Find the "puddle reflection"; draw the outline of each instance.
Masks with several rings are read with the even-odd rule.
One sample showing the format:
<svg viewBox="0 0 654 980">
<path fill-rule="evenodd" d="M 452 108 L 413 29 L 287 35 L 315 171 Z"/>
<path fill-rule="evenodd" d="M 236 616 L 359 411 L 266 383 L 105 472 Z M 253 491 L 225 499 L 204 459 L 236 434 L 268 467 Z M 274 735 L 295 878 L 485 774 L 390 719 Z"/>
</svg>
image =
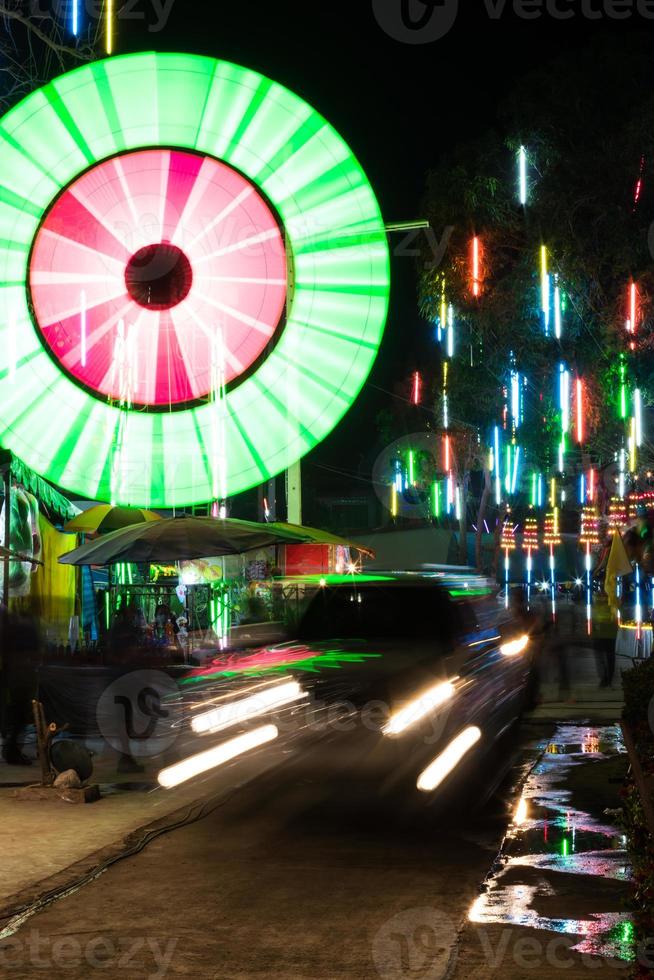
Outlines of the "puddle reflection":
<svg viewBox="0 0 654 980">
<path fill-rule="evenodd" d="M 627 913 L 612 911 L 589 912 L 586 917 L 572 918 L 542 915 L 537 910 L 538 901 L 547 898 L 548 908 L 557 907 L 557 873 L 594 877 L 616 882 L 627 882 L 630 877 L 625 836 L 604 818 L 576 808 L 572 805 L 572 793 L 563 787 L 570 767 L 599 761 L 625 752 L 619 726 L 596 727 L 561 725 L 546 747 L 544 755 L 528 778 L 508 832 L 501 865 L 487 883 L 487 890 L 477 898 L 469 913 L 469 920 L 476 923 L 518 925 L 581 937 L 572 948 L 577 952 L 625 960 L 633 959 L 633 926 Z M 556 873 L 539 879 L 537 884 L 514 883 L 522 867 L 535 872 Z M 561 888 L 560 904 L 569 903 L 569 883 Z"/>
</svg>

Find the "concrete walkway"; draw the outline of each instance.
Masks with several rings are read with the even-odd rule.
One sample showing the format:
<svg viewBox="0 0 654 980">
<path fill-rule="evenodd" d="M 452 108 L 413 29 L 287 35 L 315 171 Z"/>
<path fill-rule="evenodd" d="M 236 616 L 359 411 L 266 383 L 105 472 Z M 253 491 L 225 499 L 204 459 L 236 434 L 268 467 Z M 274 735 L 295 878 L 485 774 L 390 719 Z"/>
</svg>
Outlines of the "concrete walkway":
<svg viewBox="0 0 654 980">
<path fill-rule="evenodd" d="M 43 801 L 16 800 L 16 784 L 39 780 L 38 766 L 20 767 L 0 765 L 0 916 L 33 900 L 53 888 L 62 886 L 124 850 L 126 838 L 137 836 L 141 829 L 156 822 L 165 823 L 176 813 L 185 814 L 199 800 L 205 801 L 228 797 L 235 788 L 245 784 L 286 759 L 287 753 L 272 745 L 264 756 L 245 757 L 207 776 L 170 790 L 159 788 L 156 779 L 159 766 L 150 762 L 143 774 L 127 775 L 116 772 L 116 757 L 108 755 L 96 762 L 93 780 L 100 784 L 101 800 L 87 805 L 74 805 L 59 799 Z"/>
</svg>

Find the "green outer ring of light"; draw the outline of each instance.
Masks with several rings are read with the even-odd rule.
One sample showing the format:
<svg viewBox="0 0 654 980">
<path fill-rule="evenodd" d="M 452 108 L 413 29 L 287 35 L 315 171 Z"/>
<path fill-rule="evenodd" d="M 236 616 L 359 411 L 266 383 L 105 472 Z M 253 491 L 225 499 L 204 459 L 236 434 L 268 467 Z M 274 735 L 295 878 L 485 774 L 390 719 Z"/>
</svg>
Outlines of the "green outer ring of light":
<svg viewBox="0 0 654 980">
<path fill-rule="evenodd" d="M 293 258 L 295 283 L 287 324 L 276 348 L 255 373 L 227 395 L 225 430 L 228 495 L 239 493 L 281 472 L 316 446 L 335 427 L 356 398 L 374 362 L 386 323 L 390 286 L 389 254 L 383 222 L 375 195 L 358 161 L 336 131 L 303 100 L 278 84 L 246 68 L 200 56 L 147 52 L 94 62 L 62 76 L 27 97 L 0 120 L 0 442 L 46 478 L 78 494 L 101 500 L 110 500 L 111 447 L 118 431 L 120 411 L 77 387 L 47 355 L 29 312 L 26 286 L 28 253 L 44 212 L 62 190 L 95 163 L 143 146 L 177 146 L 214 156 L 241 170 L 271 201 L 281 216 Z M 205 405 L 170 414 L 131 412 L 125 436 L 128 491 L 116 495 L 120 504 L 148 506 L 183 506 L 212 499 L 214 483 L 211 458 L 211 406 Z M 10 374 L 10 361 L 17 363 L 13 379 Z"/>
</svg>

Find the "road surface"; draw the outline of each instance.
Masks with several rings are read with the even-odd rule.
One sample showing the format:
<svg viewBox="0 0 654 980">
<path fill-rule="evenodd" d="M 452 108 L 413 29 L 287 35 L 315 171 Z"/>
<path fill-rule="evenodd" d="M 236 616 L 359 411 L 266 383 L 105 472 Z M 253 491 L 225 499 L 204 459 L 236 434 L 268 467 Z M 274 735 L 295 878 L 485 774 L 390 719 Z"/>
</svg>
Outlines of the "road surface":
<svg viewBox="0 0 654 980">
<path fill-rule="evenodd" d="M 233 793 L 204 819 L 160 837 L 138 854 L 115 865 L 91 883 L 27 919 L 16 932 L 0 941 L 0 975 L 19 980 L 40 975 L 71 980 L 100 976 L 128 978 L 189 976 L 203 980 L 352 978 L 398 978 L 412 975 L 417 942 L 422 980 L 443 977 L 456 944 L 457 931 L 497 853 L 515 800 L 511 789 L 535 754 L 534 730 L 510 735 L 499 754 L 506 779 L 482 809 L 447 819 L 409 819 L 340 777 L 329 740 L 288 756 L 288 762 Z"/>
</svg>

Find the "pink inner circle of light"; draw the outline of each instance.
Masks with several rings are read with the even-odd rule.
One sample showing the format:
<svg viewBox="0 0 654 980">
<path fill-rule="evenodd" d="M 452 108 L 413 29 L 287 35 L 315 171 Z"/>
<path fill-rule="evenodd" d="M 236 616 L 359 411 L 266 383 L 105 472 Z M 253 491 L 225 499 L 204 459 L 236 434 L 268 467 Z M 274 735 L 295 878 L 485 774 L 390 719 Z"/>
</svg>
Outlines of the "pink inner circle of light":
<svg viewBox="0 0 654 980">
<path fill-rule="evenodd" d="M 102 396 L 148 406 L 177 405 L 207 396 L 216 386 L 216 377 L 228 383 L 238 378 L 264 353 L 284 314 L 287 290 L 286 254 L 281 229 L 268 204 L 247 179 L 222 161 L 179 150 L 153 149 L 128 153 L 100 163 L 76 180 L 57 200 L 38 230 L 31 258 L 29 280 L 34 316 L 46 344 L 68 374 Z M 159 242 L 177 247 L 190 262 L 193 284 L 184 299 L 167 310 L 146 308 L 129 295 L 125 272 L 136 253 Z"/>
</svg>

